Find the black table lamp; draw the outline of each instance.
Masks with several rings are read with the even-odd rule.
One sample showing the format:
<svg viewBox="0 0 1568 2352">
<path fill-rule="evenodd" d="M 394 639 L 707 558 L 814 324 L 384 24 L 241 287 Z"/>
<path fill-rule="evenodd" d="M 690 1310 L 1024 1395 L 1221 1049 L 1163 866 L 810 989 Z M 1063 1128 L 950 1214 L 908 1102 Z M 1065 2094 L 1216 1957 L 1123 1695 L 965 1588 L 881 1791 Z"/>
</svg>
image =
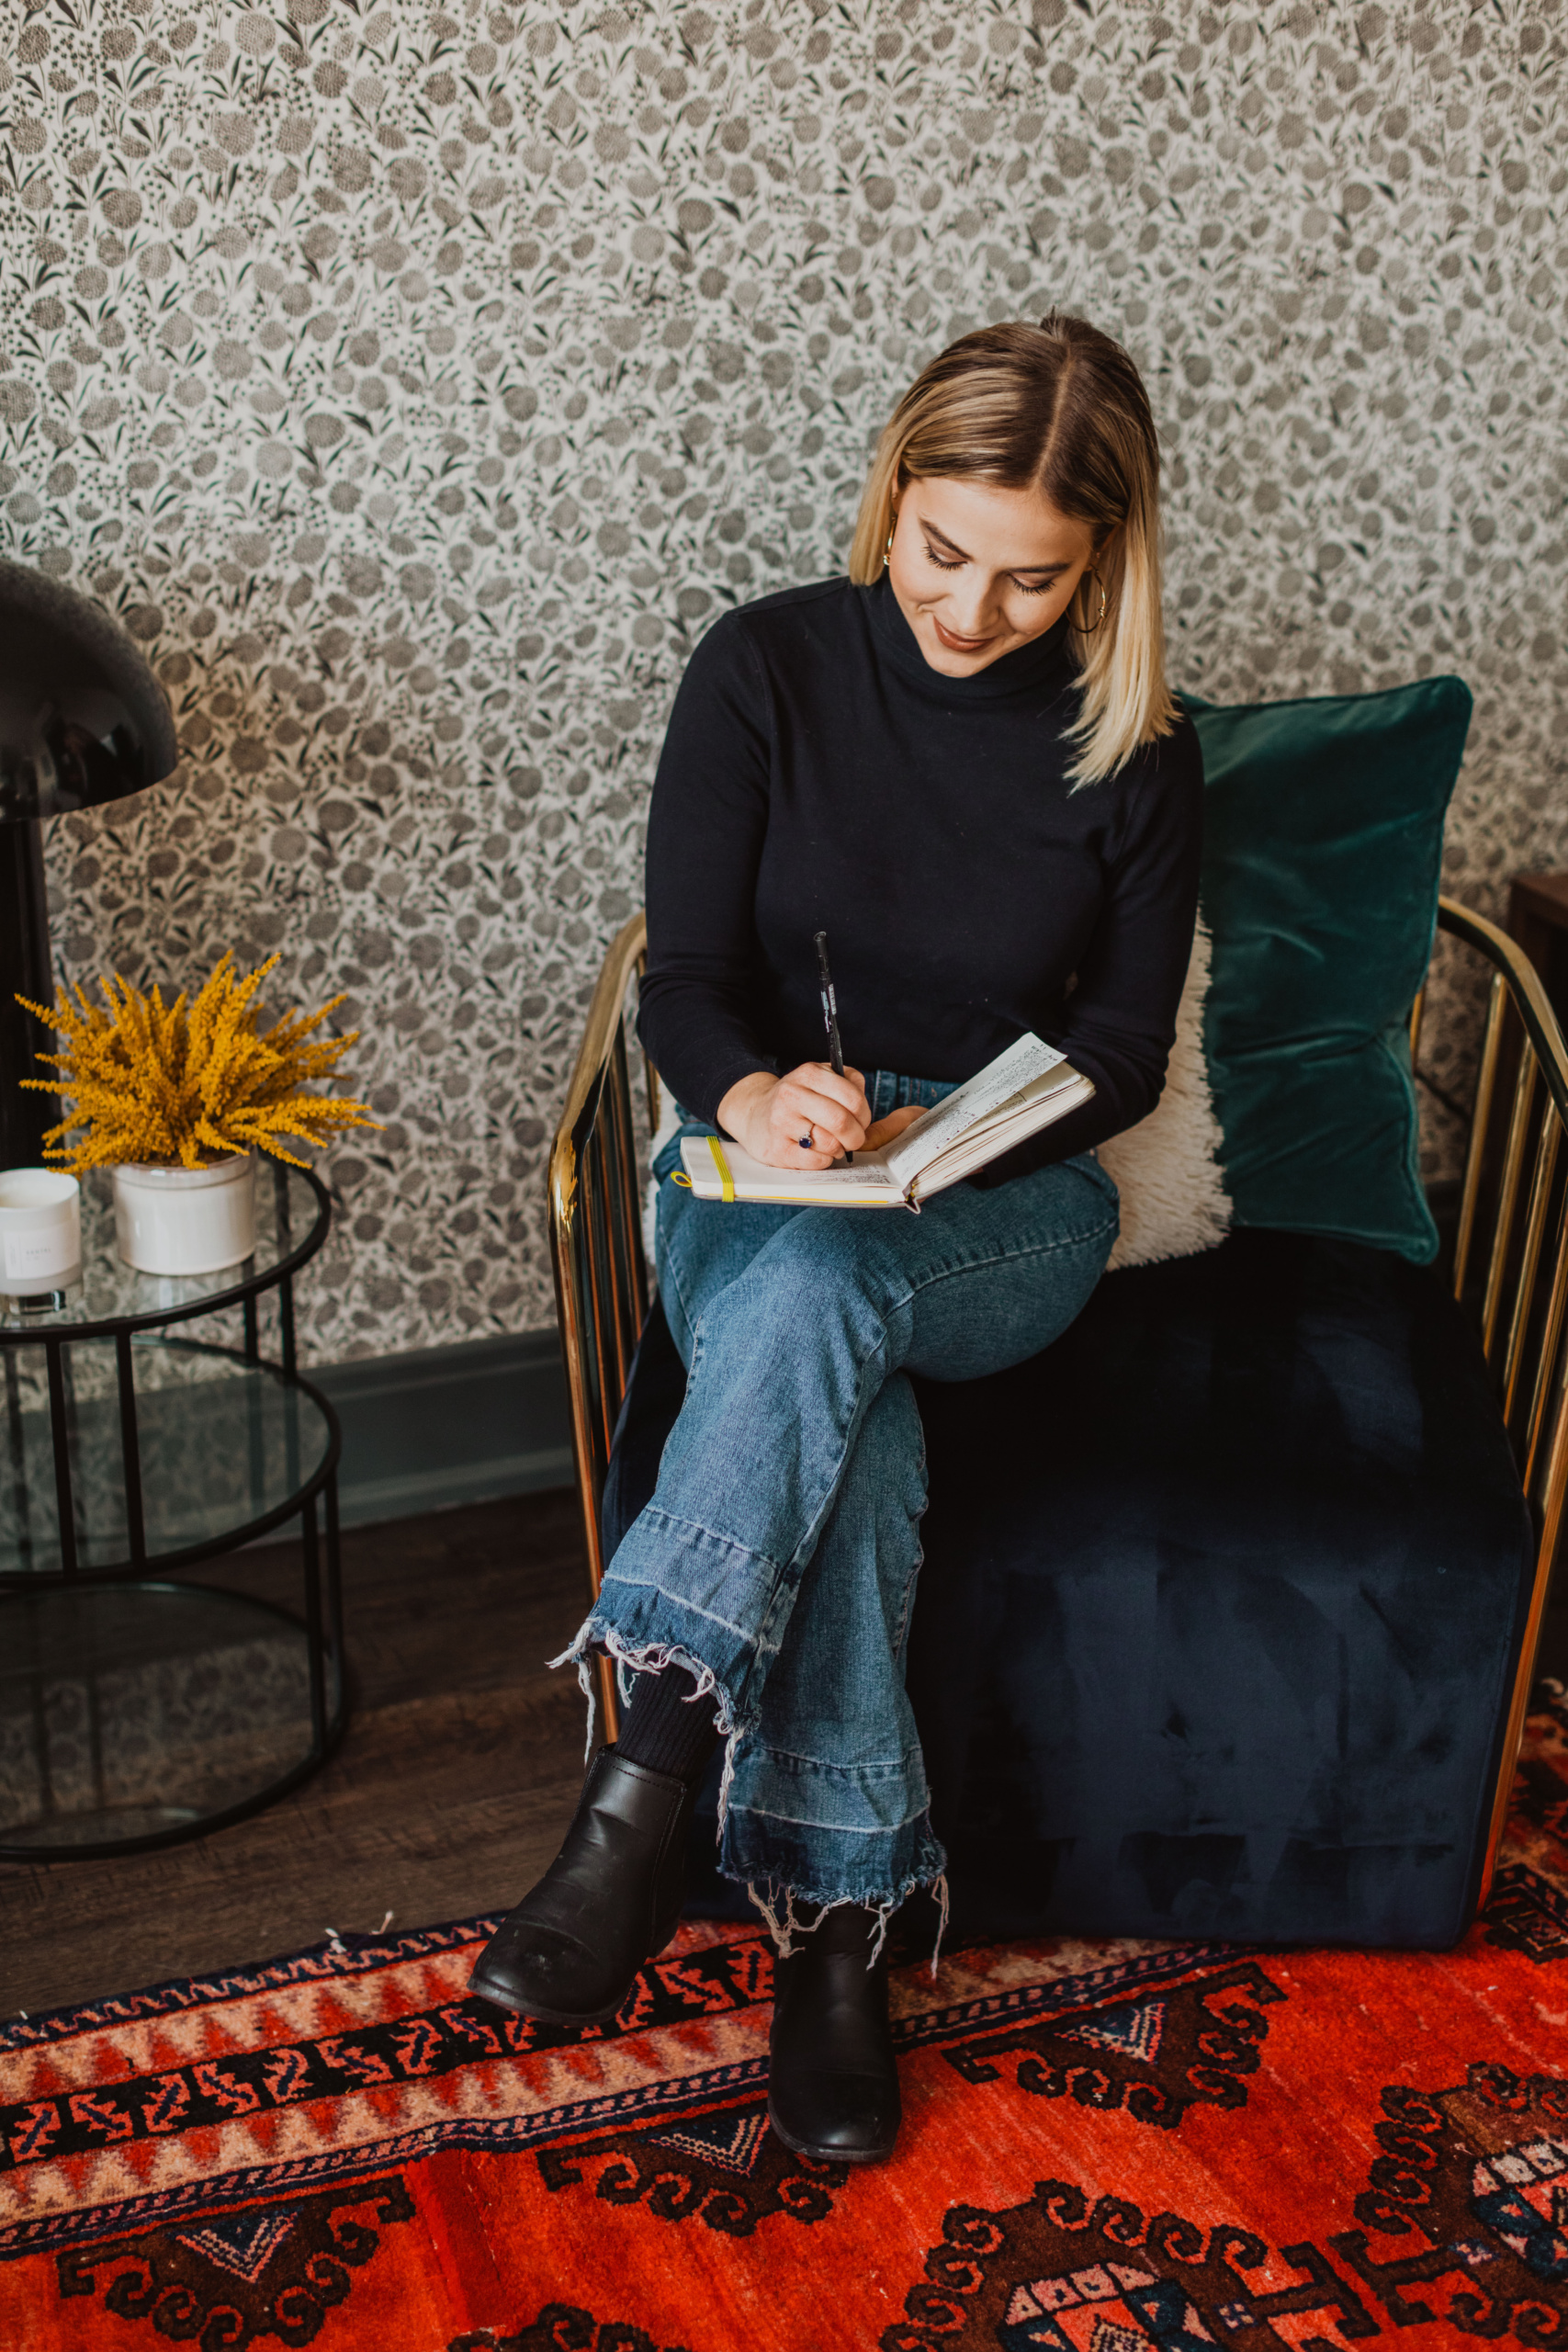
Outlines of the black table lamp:
<svg viewBox="0 0 1568 2352">
<path fill-rule="evenodd" d="M 46 1005 L 54 1000 L 42 848 L 42 819 L 123 798 L 167 776 L 177 762 L 176 740 L 167 701 L 146 660 L 121 628 L 90 600 L 24 565 L 0 560 L 0 1169 L 40 1164 L 43 1131 L 60 1119 L 57 1097 L 21 1090 L 20 1080 L 43 1074 L 35 1055 L 52 1049 L 54 1039 L 16 1001 L 18 993 Z"/>
</svg>

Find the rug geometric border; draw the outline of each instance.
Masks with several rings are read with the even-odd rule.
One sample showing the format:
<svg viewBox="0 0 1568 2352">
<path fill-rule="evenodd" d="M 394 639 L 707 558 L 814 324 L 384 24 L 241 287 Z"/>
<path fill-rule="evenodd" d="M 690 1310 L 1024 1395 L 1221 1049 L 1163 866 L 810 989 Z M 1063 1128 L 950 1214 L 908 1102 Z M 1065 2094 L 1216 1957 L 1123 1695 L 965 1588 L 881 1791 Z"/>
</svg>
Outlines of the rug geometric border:
<svg viewBox="0 0 1568 2352">
<path fill-rule="evenodd" d="M 46 2046 L 80 2033 L 152 2020 L 173 2014 L 315 1982 L 339 1982 L 389 1965 L 448 1951 L 490 1937 L 500 1923 L 500 1914 L 441 1925 L 391 1938 L 350 1934 L 278 1959 L 218 1975 L 175 1979 L 123 1996 L 107 1996 L 95 2002 L 16 2017 L 0 2025 L 0 2053 Z"/>
<path fill-rule="evenodd" d="M 253 2165 L 139 2196 L 0 2227 L 0 2262 L 144 2229 L 223 2205 L 332 2184 L 340 2185 L 450 2149 L 512 2153 L 585 2137 L 613 2124 L 623 2128 L 671 2112 L 690 2113 L 728 2103 L 765 2083 L 768 2061 L 759 2058 L 525 2114 L 497 2117 L 456 2116 L 384 2138 L 302 2158 Z M 1192 1972 L 1246 1956 L 1241 1946 L 1195 1942 L 1135 1952 L 1073 1974 L 937 2007 L 899 2019 L 894 2032 L 900 2048 L 912 2049 L 981 2033 L 999 2033 L 1043 2015 L 1100 2007 L 1109 1996 L 1174 1984 Z M 471 1943 L 491 1930 L 486 1919 L 374 1946 L 381 1963 Z M 29 2021 L 37 2030 L 29 2043 L 119 2022 L 117 2003 L 102 2003 Z M 301 1982 L 300 1960 L 320 1959 L 320 1952 L 284 1960 L 233 1979 L 208 1980 L 252 1996 Z M 0 2142 L 0 2168 L 8 2169 L 4 2143 Z"/>
</svg>

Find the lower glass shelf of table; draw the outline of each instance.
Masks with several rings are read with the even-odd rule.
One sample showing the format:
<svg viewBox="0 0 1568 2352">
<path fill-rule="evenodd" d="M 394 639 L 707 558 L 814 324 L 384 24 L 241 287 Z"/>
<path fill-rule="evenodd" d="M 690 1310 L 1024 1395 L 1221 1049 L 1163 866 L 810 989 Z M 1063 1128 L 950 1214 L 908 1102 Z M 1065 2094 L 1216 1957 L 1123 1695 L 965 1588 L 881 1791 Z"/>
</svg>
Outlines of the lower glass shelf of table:
<svg viewBox="0 0 1568 2352">
<path fill-rule="evenodd" d="M 335 1655 L 328 1646 L 322 1690 L 314 1695 L 308 1624 L 254 1597 L 174 1582 L 86 1580 L 0 1598 L 0 1847 L 13 1859 L 56 1859 L 164 1842 L 254 1813 L 306 1775 L 317 1760 L 318 1722 L 330 1724 L 339 1706 Z"/>
<path fill-rule="evenodd" d="M 51 1861 L 159 1846 L 240 1819 L 273 1802 L 322 1762 L 343 1725 L 344 1707 L 336 1507 L 337 1424 L 328 1401 L 295 1371 L 212 1341 L 145 1329 L 47 1350 L 14 1341 L 0 1355 L 0 1860 Z M 296 1536 L 299 1611 L 200 1581 L 195 1572 L 265 1535 Z"/>
</svg>

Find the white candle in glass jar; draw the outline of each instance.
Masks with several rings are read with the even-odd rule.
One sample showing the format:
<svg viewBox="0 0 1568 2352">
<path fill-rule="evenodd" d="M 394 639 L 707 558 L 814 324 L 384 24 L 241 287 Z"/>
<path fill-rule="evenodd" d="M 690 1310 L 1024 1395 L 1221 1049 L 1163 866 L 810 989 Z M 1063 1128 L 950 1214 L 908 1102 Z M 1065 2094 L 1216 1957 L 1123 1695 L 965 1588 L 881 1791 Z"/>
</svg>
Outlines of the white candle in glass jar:
<svg viewBox="0 0 1568 2352">
<path fill-rule="evenodd" d="M 0 1295 L 24 1298 L 36 1297 L 63 1289 L 81 1279 L 82 1259 L 79 1186 L 76 1179 L 62 1172 L 39 1168 L 0 1170 Z"/>
</svg>

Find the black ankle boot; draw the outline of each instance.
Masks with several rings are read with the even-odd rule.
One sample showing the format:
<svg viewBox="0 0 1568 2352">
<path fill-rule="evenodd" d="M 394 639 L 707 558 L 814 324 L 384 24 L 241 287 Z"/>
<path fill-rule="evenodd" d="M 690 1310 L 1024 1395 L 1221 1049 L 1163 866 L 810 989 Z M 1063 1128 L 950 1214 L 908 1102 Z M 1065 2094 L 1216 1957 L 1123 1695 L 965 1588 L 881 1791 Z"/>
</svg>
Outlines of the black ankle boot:
<svg viewBox="0 0 1568 2352">
<path fill-rule="evenodd" d="M 769 2117 L 775 2133 L 794 2153 L 826 2161 L 864 2165 L 886 2159 L 893 2152 L 902 2117 L 889 2020 L 886 1968 L 883 1959 L 867 1966 L 877 1924 L 875 1915 L 857 1905 L 829 1909 L 816 1928 L 799 1938 L 792 1956 L 776 1962 L 774 2007 L 770 2043 Z"/>
<path fill-rule="evenodd" d="M 587 2025 L 605 2021 L 620 2007 L 640 1966 L 668 1943 L 678 1926 L 684 1887 L 685 1845 L 694 1793 L 684 1781 L 620 1758 L 609 1746 L 596 1756 L 560 1852 L 545 1875 L 502 1923 L 472 1970 L 469 1989 L 506 2008 L 557 2025 Z"/>
</svg>

